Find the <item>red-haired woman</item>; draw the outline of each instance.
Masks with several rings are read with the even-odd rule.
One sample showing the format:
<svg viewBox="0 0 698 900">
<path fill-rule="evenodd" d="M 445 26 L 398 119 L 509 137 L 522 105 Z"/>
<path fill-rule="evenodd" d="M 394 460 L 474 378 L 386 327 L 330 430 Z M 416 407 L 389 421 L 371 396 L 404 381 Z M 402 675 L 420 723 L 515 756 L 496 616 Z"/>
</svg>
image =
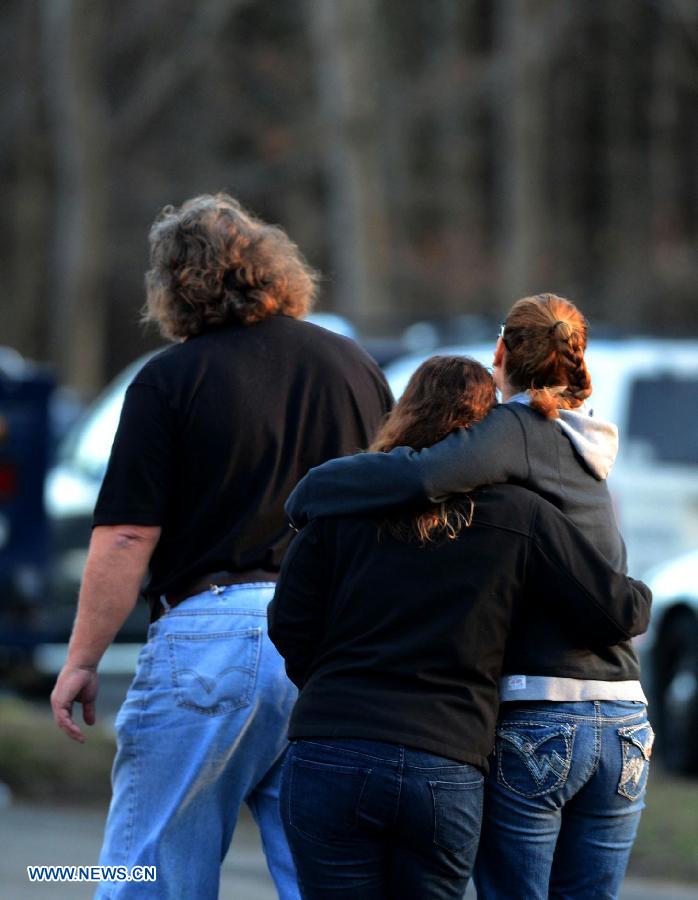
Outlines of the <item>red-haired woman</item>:
<svg viewBox="0 0 698 900">
<path fill-rule="evenodd" d="M 498 728 L 494 763 L 488 779 L 482 838 L 475 876 L 479 897 L 537 900 L 551 896 L 617 896 L 642 812 L 653 735 L 640 682 L 637 656 L 629 641 L 610 647 L 571 639 L 540 609 L 519 618 L 514 625 L 505 658 L 500 697 L 503 702 Z M 572 303 L 555 295 L 544 294 L 519 300 L 508 313 L 495 349 L 493 371 L 503 402 L 471 429 L 460 429 L 435 446 L 418 451 L 403 446 L 387 454 L 362 454 L 330 462 L 310 472 L 293 493 L 286 508 L 295 522 L 318 515 L 363 512 L 465 492 L 478 485 L 506 482 L 523 485 L 541 494 L 573 521 L 615 569 L 624 570 L 626 558 L 605 480 L 617 453 L 617 429 L 593 417 L 583 404 L 591 393 L 591 380 L 584 360 L 588 323 Z"/>
<path fill-rule="evenodd" d="M 560 512 L 536 494 L 515 485 L 492 485 L 460 497 L 387 516 L 358 515 L 314 519 L 295 540 L 285 560 L 269 614 L 269 635 L 285 659 L 287 672 L 301 690 L 288 731 L 293 742 L 283 774 L 281 812 L 305 900 L 401 898 L 461 898 L 471 870 L 480 829 L 483 777 L 494 738 L 500 677 L 507 636 L 514 619 L 548 616 L 568 639 L 613 644 L 646 627 L 649 597 L 644 587 L 617 573 Z M 387 453 L 396 446 L 427 447 L 457 428 L 477 427 L 496 401 L 491 377 L 479 363 L 460 357 L 434 357 L 419 368 L 371 448 Z"/>
</svg>

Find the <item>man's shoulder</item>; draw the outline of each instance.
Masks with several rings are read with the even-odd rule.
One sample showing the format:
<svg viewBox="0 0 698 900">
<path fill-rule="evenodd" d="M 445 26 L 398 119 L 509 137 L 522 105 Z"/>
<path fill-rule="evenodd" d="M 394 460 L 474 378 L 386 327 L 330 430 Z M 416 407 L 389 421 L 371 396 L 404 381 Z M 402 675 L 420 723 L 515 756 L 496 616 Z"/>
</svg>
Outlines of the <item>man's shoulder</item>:
<svg viewBox="0 0 698 900">
<path fill-rule="evenodd" d="M 242 349 L 247 345 L 258 342 L 278 343 L 301 346 L 330 354 L 342 351 L 342 355 L 369 360 L 375 365 L 374 361 L 354 339 L 334 332 L 313 323 L 287 316 L 279 315 L 245 326 L 236 324 L 210 328 L 198 335 L 185 341 L 173 344 L 162 349 L 146 362 L 144 369 L 150 370 L 179 364 L 188 358 L 194 358 L 223 346 L 237 346 Z"/>
<path fill-rule="evenodd" d="M 329 330 L 317 324 L 303 320 L 280 317 L 286 320 L 283 327 L 289 335 L 299 340 L 309 349 L 337 364 L 344 360 L 352 363 L 368 365 L 372 368 L 378 369 L 377 363 L 355 339 Z"/>
<path fill-rule="evenodd" d="M 295 343 L 295 359 L 298 365 L 329 385 L 348 385 L 367 401 L 378 397 L 384 413 L 389 409 L 393 401 L 389 386 L 379 365 L 367 351 L 353 338 L 335 333 L 315 324 L 301 320 L 288 320 L 283 327 L 290 341 Z"/>
<path fill-rule="evenodd" d="M 387 384 L 377 363 L 352 339 L 334 333 L 314 324 L 284 316 L 275 316 L 254 325 L 213 328 L 189 340 L 169 346 L 149 359 L 134 378 L 134 383 L 158 388 L 169 394 L 176 390 L 215 376 L 235 377 L 238 372 L 247 373 L 251 366 L 265 366 L 288 373 L 303 372 L 309 377 L 321 379 L 329 385 L 350 384 L 357 388 L 364 384 L 369 393 L 390 395 Z"/>
<path fill-rule="evenodd" d="M 174 373 L 181 371 L 182 361 L 182 352 L 186 342 L 170 345 L 154 352 L 152 356 L 145 361 L 132 380 L 132 384 L 147 385 L 161 388 L 169 373 Z"/>
</svg>

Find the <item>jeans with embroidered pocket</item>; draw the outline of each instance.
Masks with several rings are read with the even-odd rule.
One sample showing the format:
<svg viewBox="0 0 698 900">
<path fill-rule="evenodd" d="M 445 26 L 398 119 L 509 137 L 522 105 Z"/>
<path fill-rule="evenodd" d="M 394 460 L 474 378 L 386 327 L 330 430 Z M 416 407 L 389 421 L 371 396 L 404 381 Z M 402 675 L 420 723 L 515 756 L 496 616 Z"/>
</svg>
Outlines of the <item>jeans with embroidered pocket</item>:
<svg viewBox="0 0 698 900">
<path fill-rule="evenodd" d="M 284 765 L 281 795 L 282 817 L 296 866 L 303 900 L 331 900 L 339 897 L 354 900 L 383 900 L 394 897 L 404 900 L 460 900 L 467 886 L 478 843 L 482 810 L 483 775 L 476 767 L 399 745 L 359 739 L 317 738 L 293 742 Z"/>
<path fill-rule="evenodd" d="M 479 900 L 538 900 L 594 897 L 609 900 L 618 896 L 640 820 L 654 735 L 643 704 L 630 701 L 547 702 L 503 703 L 497 730 L 496 746 L 486 784 L 482 836 L 474 873 Z"/>
</svg>

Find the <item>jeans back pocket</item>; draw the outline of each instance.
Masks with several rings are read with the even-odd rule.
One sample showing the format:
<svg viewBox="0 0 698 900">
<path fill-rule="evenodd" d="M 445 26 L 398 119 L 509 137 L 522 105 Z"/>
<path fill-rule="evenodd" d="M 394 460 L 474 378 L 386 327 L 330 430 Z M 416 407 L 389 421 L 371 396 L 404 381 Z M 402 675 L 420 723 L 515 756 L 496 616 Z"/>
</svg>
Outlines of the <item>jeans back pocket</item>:
<svg viewBox="0 0 698 900">
<path fill-rule="evenodd" d="M 631 801 L 638 799 L 645 789 L 654 739 L 654 732 L 649 722 L 645 721 L 640 724 L 618 728 L 618 732 L 622 749 L 622 769 L 617 790 L 619 794 Z"/>
<path fill-rule="evenodd" d="M 566 782 L 570 767 L 576 726 L 568 723 L 518 722 L 508 722 L 500 725 L 497 730 L 496 752 L 497 758 L 497 781 L 521 797 L 532 798 L 542 796 L 563 786 Z"/>
<path fill-rule="evenodd" d="M 249 705 L 256 680 L 262 633 L 262 628 L 248 628 L 240 630 L 216 633 L 170 633 L 167 638 L 173 686 L 177 705 L 210 716 L 220 715 Z"/>
<path fill-rule="evenodd" d="M 434 807 L 434 843 L 443 849 L 455 852 L 461 852 L 478 841 L 481 827 L 484 785 L 484 778 L 478 780 L 460 783 L 455 782 L 429 781 Z"/>
<path fill-rule="evenodd" d="M 319 762 L 292 756 L 290 760 L 287 819 L 291 826 L 309 838 L 325 842 L 344 838 L 356 833 L 362 797 L 372 769 L 368 768 Z"/>
</svg>

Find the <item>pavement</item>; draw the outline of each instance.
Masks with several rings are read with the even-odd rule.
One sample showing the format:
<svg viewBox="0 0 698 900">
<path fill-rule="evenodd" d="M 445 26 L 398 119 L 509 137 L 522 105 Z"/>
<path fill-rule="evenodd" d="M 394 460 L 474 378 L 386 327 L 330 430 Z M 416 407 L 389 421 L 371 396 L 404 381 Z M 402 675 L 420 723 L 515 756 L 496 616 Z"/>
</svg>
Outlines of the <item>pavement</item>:
<svg viewBox="0 0 698 900">
<path fill-rule="evenodd" d="M 14 804 L 0 810 L 0 897 L 4 900 L 39 900 L 43 897 L 53 900 L 81 900 L 92 897 L 96 885 L 84 883 L 29 883 L 26 871 L 27 865 L 93 865 L 97 863 L 101 842 L 106 810 L 67 808 Z M 277 895 L 267 871 L 256 828 L 246 811 L 240 821 L 229 853 L 223 865 L 220 896 L 221 900 L 276 900 Z"/>
<path fill-rule="evenodd" d="M 45 897 L 54 900 L 81 900 L 92 897 L 95 885 L 81 883 L 29 883 L 26 872 L 27 865 L 93 865 L 97 862 L 106 810 L 19 804 L 10 803 L 0 810 L 0 897 L 4 900 L 36 900 Z M 246 811 L 240 820 L 231 849 L 222 867 L 220 900 L 275 900 L 277 895 L 267 872 L 257 830 Z M 619 900 L 698 900 L 698 887 L 682 886 L 662 882 L 627 879 Z M 466 895 L 466 900 L 473 900 L 476 895 L 471 886 Z"/>
<path fill-rule="evenodd" d="M 86 900 L 93 896 L 95 885 L 82 883 L 29 883 L 26 871 L 27 865 L 92 865 L 97 863 L 107 809 L 93 809 L 12 803 L 9 794 L 4 797 L 0 791 L 0 900 L 39 900 L 43 897 L 53 900 Z M 247 810 L 243 809 L 230 850 L 222 866 L 220 900 L 276 900 L 277 894 L 267 871 L 258 832 Z M 627 879 L 618 900 L 698 900 L 698 886 L 688 886 L 648 880 Z M 123 698 L 131 676 L 105 675 L 101 679 L 98 713 L 103 724 L 112 722 Z M 476 894 L 471 884 L 463 900 L 475 900 Z M 46 708 L 43 700 L 38 708 Z"/>
</svg>

